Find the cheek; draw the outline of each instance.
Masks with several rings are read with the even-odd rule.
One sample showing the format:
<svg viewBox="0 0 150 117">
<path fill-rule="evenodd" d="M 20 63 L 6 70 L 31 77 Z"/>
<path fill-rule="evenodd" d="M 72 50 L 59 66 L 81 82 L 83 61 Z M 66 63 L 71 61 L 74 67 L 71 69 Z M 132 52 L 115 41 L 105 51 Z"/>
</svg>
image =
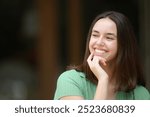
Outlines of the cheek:
<svg viewBox="0 0 150 117">
<path fill-rule="evenodd" d="M 112 58 L 114 58 L 117 54 L 117 45 L 116 45 L 111 48 Z"/>
<path fill-rule="evenodd" d="M 112 43 L 108 45 L 109 51 L 110 51 L 110 55 L 109 59 L 111 59 L 115 58 L 117 54 L 117 49 L 118 51 L 117 46 L 117 44 L 116 43 Z"/>
</svg>

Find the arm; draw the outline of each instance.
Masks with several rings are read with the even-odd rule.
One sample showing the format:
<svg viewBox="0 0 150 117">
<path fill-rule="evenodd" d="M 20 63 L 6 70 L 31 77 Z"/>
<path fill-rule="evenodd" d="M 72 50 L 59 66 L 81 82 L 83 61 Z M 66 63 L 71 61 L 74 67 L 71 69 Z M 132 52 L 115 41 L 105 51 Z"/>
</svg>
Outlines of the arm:
<svg viewBox="0 0 150 117">
<path fill-rule="evenodd" d="M 105 82 L 106 81 L 102 82 L 99 81 L 97 86 L 94 98 L 94 100 L 103 100 L 107 99 L 108 89 L 108 82 L 107 81 Z"/>
<path fill-rule="evenodd" d="M 106 65 L 106 59 L 97 57 L 95 55 L 94 58 L 92 53 L 87 60 L 88 63 L 91 70 L 97 78 L 98 80 L 98 82 L 94 98 L 95 100 L 99 99 L 104 100 L 102 99 L 107 99 L 108 93 L 109 76 L 108 75 L 100 65 L 100 61 L 105 67 Z"/>
</svg>

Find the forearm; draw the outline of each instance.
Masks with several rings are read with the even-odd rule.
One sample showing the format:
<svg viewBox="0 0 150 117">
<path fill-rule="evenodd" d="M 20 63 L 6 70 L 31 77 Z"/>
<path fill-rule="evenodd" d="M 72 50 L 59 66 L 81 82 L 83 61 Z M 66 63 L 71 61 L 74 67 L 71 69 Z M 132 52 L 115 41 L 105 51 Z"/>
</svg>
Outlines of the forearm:
<svg viewBox="0 0 150 117">
<path fill-rule="evenodd" d="M 99 81 L 97 85 L 96 92 L 95 93 L 94 100 L 103 100 L 107 99 L 108 93 L 108 81 L 100 81 L 102 82 Z"/>
</svg>

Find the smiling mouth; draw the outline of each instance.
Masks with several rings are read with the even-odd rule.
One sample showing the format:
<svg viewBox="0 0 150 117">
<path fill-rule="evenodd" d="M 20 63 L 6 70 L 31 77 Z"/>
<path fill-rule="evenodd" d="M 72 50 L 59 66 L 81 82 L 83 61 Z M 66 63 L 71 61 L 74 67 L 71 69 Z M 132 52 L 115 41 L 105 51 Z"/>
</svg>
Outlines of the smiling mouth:
<svg viewBox="0 0 150 117">
<path fill-rule="evenodd" d="M 95 49 L 96 54 L 97 53 L 102 54 L 106 53 L 106 51 L 102 50 Z"/>
<path fill-rule="evenodd" d="M 108 58 L 110 54 L 109 52 L 105 50 L 101 50 L 95 49 L 94 52 L 95 50 L 94 54 L 95 56 L 99 56 L 104 58 Z"/>
</svg>

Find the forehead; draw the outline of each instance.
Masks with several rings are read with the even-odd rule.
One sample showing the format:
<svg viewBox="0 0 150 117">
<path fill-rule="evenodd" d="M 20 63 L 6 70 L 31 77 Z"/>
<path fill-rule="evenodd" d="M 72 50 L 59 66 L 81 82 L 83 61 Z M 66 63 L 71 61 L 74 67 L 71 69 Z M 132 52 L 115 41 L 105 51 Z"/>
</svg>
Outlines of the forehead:
<svg viewBox="0 0 150 117">
<path fill-rule="evenodd" d="M 103 19 L 99 19 L 94 25 L 92 30 L 98 31 L 98 32 L 102 33 L 106 32 L 104 33 L 112 33 L 117 34 L 117 30 L 115 22 L 108 18 L 101 18 Z"/>
</svg>

